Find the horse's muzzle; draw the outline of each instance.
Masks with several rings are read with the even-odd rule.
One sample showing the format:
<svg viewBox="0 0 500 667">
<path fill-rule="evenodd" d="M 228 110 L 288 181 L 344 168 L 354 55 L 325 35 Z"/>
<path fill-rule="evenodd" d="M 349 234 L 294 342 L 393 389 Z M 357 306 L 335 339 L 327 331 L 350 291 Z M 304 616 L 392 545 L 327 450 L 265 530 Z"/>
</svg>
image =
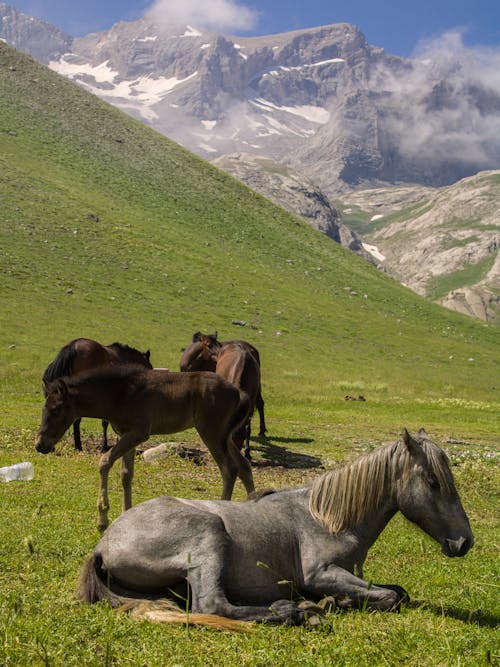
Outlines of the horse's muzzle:
<svg viewBox="0 0 500 667">
<path fill-rule="evenodd" d="M 54 448 L 54 444 L 43 440 L 42 435 L 38 434 L 35 440 L 35 449 L 40 453 L 46 454 L 52 452 Z"/>
<path fill-rule="evenodd" d="M 473 546 L 474 542 L 472 535 L 468 538 L 462 536 L 455 540 L 449 539 L 445 539 L 442 546 L 442 551 L 446 556 L 451 557 L 461 557 L 465 555 L 470 549 Z"/>
</svg>

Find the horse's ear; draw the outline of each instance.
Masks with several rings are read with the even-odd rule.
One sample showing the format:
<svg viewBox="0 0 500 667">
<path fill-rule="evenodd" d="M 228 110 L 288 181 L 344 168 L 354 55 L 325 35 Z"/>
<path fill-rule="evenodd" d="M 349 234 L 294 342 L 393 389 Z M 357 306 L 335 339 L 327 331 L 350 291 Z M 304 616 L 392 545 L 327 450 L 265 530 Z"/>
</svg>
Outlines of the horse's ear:
<svg viewBox="0 0 500 667">
<path fill-rule="evenodd" d="M 145 352 L 145 356 L 148 362 L 150 361 L 150 356 L 151 354 L 149 349 Z"/>
<path fill-rule="evenodd" d="M 417 440 L 413 438 L 406 428 L 404 428 L 402 433 L 403 437 L 403 441 L 410 453 L 416 453 L 419 448 L 419 444 Z"/>
<path fill-rule="evenodd" d="M 210 346 L 211 345 L 217 343 L 218 343 L 217 336 L 218 336 L 218 332 L 217 331 L 213 334 L 207 334 L 206 338 Z"/>
<path fill-rule="evenodd" d="M 418 435 L 423 438 L 428 438 L 427 432 L 426 432 L 425 428 L 421 427 L 418 432 Z"/>
<path fill-rule="evenodd" d="M 193 343 L 201 341 L 203 334 L 199 331 L 195 333 L 194 333 L 192 337 L 192 341 Z"/>
</svg>

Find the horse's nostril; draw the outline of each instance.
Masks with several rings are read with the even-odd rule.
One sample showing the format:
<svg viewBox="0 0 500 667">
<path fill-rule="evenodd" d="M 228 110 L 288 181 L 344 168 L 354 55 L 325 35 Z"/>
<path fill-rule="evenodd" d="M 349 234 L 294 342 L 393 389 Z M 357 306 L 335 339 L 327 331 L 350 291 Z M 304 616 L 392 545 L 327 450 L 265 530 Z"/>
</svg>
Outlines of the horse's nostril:
<svg viewBox="0 0 500 667">
<path fill-rule="evenodd" d="M 461 536 L 461 537 L 456 540 L 446 539 L 450 554 L 454 556 L 461 556 L 465 555 L 472 546 L 473 540 Z"/>
</svg>

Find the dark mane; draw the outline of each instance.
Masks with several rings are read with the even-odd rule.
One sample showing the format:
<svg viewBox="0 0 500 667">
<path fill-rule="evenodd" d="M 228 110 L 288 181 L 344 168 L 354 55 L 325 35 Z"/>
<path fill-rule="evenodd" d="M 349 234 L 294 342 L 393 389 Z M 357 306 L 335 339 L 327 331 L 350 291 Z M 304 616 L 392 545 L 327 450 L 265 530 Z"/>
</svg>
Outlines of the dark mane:
<svg viewBox="0 0 500 667">
<path fill-rule="evenodd" d="M 132 350 L 133 351 L 137 351 L 136 349 L 126 344 L 123 344 L 119 342 L 112 342 L 108 347 L 123 351 L 128 351 Z"/>
<path fill-rule="evenodd" d="M 75 358 L 76 354 L 73 342 L 71 342 L 63 347 L 55 358 L 48 366 L 45 370 L 42 379 L 43 383 L 51 382 L 59 377 L 69 375 L 71 372 L 71 367 Z"/>
</svg>

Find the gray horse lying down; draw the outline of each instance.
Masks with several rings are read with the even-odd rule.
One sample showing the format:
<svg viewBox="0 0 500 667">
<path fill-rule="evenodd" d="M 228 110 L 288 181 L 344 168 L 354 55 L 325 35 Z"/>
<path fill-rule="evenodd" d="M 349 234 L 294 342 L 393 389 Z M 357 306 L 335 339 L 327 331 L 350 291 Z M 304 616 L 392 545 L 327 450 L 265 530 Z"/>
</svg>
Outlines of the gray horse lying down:
<svg viewBox="0 0 500 667">
<path fill-rule="evenodd" d="M 300 599 L 320 600 L 324 596 L 332 596 L 339 608 L 365 608 L 373 610 L 397 610 L 408 594 L 401 587 L 394 585 L 372 585 L 362 579 L 362 567 L 368 551 L 390 519 L 398 510 L 438 542 L 445 556 L 464 556 L 473 545 L 473 537 L 468 520 L 456 490 L 445 453 L 421 429 L 415 438 L 405 430 L 401 441 L 382 446 L 343 468 L 323 474 L 306 487 L 277 491 L 246 502 L 192 500 L 164 497 L 147 501 L 125 512 L 107 529 L 83 568 L 78 591 L 79 599 L 91 603 L 107 598 L 114 607 L 126 603 L 129 608 L 172 595 L 190 602 L 190 614 L 210 614 L 246 621 L 301 623 L 308 613 L 297 604 Z"/>
</svg>

